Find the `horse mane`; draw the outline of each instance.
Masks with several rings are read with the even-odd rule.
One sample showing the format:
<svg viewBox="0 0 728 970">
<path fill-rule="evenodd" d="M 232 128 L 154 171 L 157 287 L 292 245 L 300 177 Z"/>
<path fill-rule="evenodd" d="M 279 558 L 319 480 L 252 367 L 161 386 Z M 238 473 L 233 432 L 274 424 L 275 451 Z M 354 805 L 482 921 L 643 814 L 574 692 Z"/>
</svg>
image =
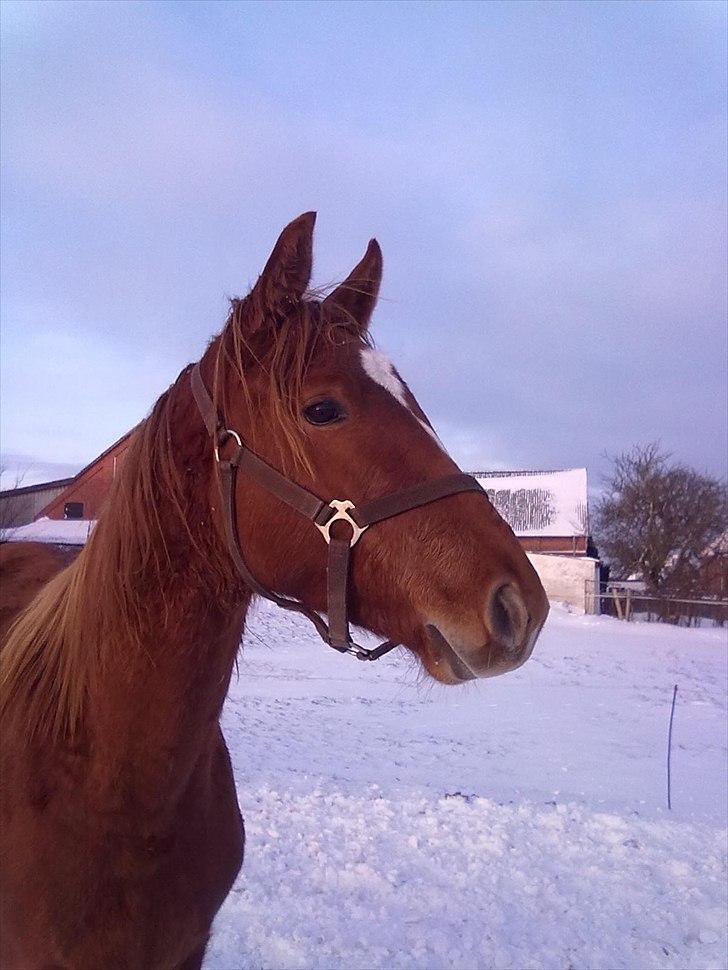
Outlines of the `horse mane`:
<svg viewBox="0 0 728 970">
<path fill-rule="evenodd" d="M 173 553 L 168 538 L 181 530 L 195 546 L 198 541 L 188 528 L 190 499 L 175 455 L 171 416 L 180 392 L 180 379 L 159 398 L 148 418 L 136 427 L 103 511 L 81 554 L 73 563 L 50 580 L 12 625 L 0 656 L 0 714 L 5 715 L 20 702 L 27 731 L 54 738 L 73 735 L 79 727 L 91 672 L 110 658 L 130 667 L 153 618 L 154 605 L 139 594 L 153 583 L 163 594 L 172 571 Z M 188 563 L 194 568 L 195 556 Z"/>
<path fill-rule="evenodd" d="M 120 671 L 132 669 L 152 627 L 159 624 L 160 599 L 163 611 L 169 611 L 174 582 L 179 580 L 179 563 L 184 561 L 186 589 L 195 584 L 222 604 L 232 602 L 235 574 L 216 529 L 192 529 L 190 525 L 209 518 L 208 498 L 199 481 L 209 482 L 209 440 L 191 399 L 186 367 L 171 387 L 161 395 L 147 418 L 136 428 L 104 508 L 84 548 L 76 560 L 50 580 L 14 622 L 0 654 L 0 718 L 20 715 L 26 733 L 54 740 L 76 736 L 82 724 L 90 680 L 95 670 L 103 669 L 113 658 Z M 353 322 L 323 311 L 313 292 L 291 307 L 260 307 L 253 295 L 233 302 L 226 326 L 207 348 L 213 362 L 213 399 L 223 415 L 233 394 L 242 392 L 247 406 L 263 419 L 252 423 L 252 449 L 263 432 L 278 431 L 281 465 L 309 469 L 304 428 L 298 410 L 303 380 L 322 339 L 333 344 L 352 336 L 368 341 Z M 261 369 L 266 391 L 253 399 L 248 375 L 252 365 Z M 191 414 L 195 423 L 180 427 Z"/>
</svg>

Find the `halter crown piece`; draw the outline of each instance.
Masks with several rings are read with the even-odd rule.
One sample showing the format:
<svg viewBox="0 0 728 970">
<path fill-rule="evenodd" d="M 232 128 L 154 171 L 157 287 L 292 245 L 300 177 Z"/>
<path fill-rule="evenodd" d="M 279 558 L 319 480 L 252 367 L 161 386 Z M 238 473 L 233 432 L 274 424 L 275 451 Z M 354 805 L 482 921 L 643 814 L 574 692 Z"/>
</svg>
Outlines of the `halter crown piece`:
<svg viewBox="0 0 728 970">
<path fill-rule="evenodd" d="M 230 554 L 241 577 L 253 592 L 288 610 L 300 613 L 308 618 L 324 641 L 339 652 L 351 654 L 361 660 L 376 660 L 399 645 L 389 640 L 372 649 L 358 645 L 351 638 L 348 619 L 347 594 L 351 550 L 371 525 L 454 494 L 471 491 L 485 493 L 474 477 L 460 473 L 420 483 L 369 501 L 358 507 L 349 500 L 332 499 L 328 503 L 284 476 L 249 449 L 235 430 L 226 427 L 207 391 L 197 362 L 191 369 L 190 378 L 193 395 L 213 444 L 214 456 L 223 502 L 224 525 Z M 321 615 L 300 602 L 265 588 L 251 573 L 246 564 L 240 547 L 235 520 L 236 481 L 238 472 L 243 472 L 290 507 L 314 523 L 328 545 L 327 582 L 327 623 Z M 350 539 L 337 538 L 330 533 L 335 521 L 345 521 L 352 528 Z M 235 441 L 236 451 L 229 460 L 220 457 L 220 448 L 230 440 Z"/>
</svg>

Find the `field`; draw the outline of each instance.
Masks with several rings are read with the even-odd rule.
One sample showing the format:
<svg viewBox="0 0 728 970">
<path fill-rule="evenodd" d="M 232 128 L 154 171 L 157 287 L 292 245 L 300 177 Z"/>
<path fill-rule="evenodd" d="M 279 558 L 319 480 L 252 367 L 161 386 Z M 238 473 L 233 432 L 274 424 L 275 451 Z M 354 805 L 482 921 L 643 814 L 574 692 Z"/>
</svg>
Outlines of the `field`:
<svg viewBox="0 0 728 970">
<path fill-rule="evenodd" d="M 515 674 L 463 687 L 445 688 L 424 680 L 402 650 L 369 665 L 338 655 L 320 643 L 298 619 L 261 604 L 248 628 L 238 677 L 234 680 L 223 718 L 247 830 L 246 864 L 215 925 L 205 970 L 249 968 L 652 968 L 722 968 L 726 966 L 726 632 L 719 630 L 689 630 L 574 615 L 555 605 L 532 659 Z M 666 744 L 671 695 L 674 683 L 679 685 L 673 740 L 672 812 L 666 808 Z"/>
</svg>

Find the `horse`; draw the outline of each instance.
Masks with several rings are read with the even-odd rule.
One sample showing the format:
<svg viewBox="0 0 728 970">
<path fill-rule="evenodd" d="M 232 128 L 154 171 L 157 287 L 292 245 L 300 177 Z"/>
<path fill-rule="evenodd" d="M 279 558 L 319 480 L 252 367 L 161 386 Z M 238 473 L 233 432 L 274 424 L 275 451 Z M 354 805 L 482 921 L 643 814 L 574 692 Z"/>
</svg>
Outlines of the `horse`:
<svg viewBox="0 0 728 970">
<path fill-rule="evenodd" d="M 196 366 L 185 368 L 137 428 L 97 525 L 74 562 L 46 559 L 3 644 L 0 673 L 2 804 L 0 963 L 4 968 L 200 970 L 212 922 L 242 866 L 245 836 L 229 756 L 219 722 L 252 596 L 262 594 L 311 618 L 328 644 L 365 660 L 380 655 L 353 644 L 348 622 L 389 638 L 382 651 L 400 643 L 439 682 L 451 685 L 512 670 L 528 659 L 549 609 L 544 590 L 522 547 L 481 490 L 449 457 L 408 386 L 368 335 L 382 276 L 382 253 L 375 239 L 347 279 L 326 296 L 310 289 L 315 213 L 305 213 L 285 227 L 250 294 L 231 302 L 229 317 Z M 32 572 L 33 546 L 16 553 Z"/>
<path fill-rule="evenodd" d="M 79 551 L 77 547 L 46 544 L 36 542 L 18 541 L 16 542 L 4 542 L 0 547 L 0 643 L 4 642 L 5 637 L 15 618 L 32 600 L 39 590 L 57 573 L 74 559 Z"/>
</svg>

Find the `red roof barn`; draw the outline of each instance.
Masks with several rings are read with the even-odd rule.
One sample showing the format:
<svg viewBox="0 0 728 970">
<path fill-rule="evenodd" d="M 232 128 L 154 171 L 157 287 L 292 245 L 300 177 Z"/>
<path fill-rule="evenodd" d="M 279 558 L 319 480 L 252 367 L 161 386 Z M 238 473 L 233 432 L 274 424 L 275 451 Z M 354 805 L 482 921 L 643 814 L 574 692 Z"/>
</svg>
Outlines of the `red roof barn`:
<svg viewBox="0 0 728 970">
<path fill-rule="evenodd" d="M 81 471 L 61 493 L 57 495 L 37 514 L 36 518 L 46 517 L 52 519 L 97 519 L 98 515 L 127 448 L 132 431 L 125 434 Z"/>
</svg>

